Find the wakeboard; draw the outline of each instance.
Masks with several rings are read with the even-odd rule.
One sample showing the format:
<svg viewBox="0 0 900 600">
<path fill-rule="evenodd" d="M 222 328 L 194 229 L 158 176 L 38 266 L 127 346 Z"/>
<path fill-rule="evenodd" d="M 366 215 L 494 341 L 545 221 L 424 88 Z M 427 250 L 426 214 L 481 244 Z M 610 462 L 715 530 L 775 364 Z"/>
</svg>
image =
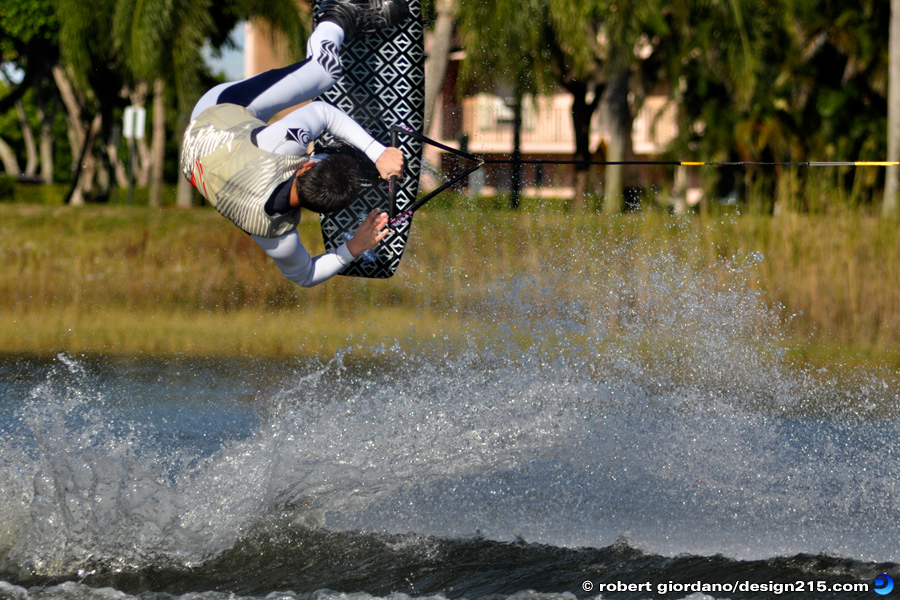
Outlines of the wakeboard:
<svg viewBox="0 0 900 600">
<path fill-rule="evenodd" d="M 374 137 L 386 145 L 391 145 L 390 127 L 397 125 L 416 131 L 422 131 L 424 120 L 424 41 L 421 0 L 404 0 L 409 2 L 410 18 L 400 25 L 375 33 L 359 32 L 351 42 L 343 44 L 341 51 L 342 75 L 328 91 L 317 99 L 334 105 L 349 115 Z M 320 215 L 322 233 L 326 251 L 332 251 L 345 241 L 345 234 L 352 234 L 366 216 L 374 209 L 389 210 L 390 184 L 384 181 L 376 181 L 363 186 L 357 199 L 347 208 L 338 212 Z M 411 230 L 412 218 L 392 226 L 392 233 L 381 242 L 367 260 L 360 258 L 341 270 L 340 275 L 373 278 L 391 278 L 398 268 Z M 422 140 L 409 136 L 399 136 L 397 141 L 406 158 L 404 177 L 398 182 L 395 201 L 397 212 L 402 213 L 416 201 L 422 156 Z M 326 134 L 316 141 L 316 151 L 325 151 L 336 142 Z M 313 15 L 317 14 L 321 0 L 313 0 Z"/>
</svg>

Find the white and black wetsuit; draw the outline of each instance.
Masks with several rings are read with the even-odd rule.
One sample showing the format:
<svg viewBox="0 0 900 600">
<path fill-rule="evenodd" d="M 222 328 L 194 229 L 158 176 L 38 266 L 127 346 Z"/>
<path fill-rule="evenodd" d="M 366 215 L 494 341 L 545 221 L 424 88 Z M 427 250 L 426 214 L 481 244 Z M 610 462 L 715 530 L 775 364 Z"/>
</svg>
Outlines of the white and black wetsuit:
<svg viewBox="0 0 900 600">
<path fill-rule="evenodd" d="M 312 99 L 329 89 L 341 74 L 339 51 L 344 39 L 344 31 L 333 22 L 321 22 L 308 41 L 306 60 L 290 66 L 265 72 L 245 80 L 222 84 L 209 90 L 195 106 L 182 150 L 182 171 L 221 213 L 246 230 L 274 261 L 284 276 L 301 286 L 308 287 L 321 283 L 332 277 L 354 259 L 344 244 L 331 252 L 312 258 L 300 241 L 295 225 L 299 220 L 299 209 L 291 208 L 288 203 L 292 177 L 291 165 L 321 158 L 308 156 L 308 145 L 325 131 L 359 149 L 375 163 L 386 147 L 373 138 L 349 116 L 327 103 L 311 102 L 269 125 L 264 125 L 278 112 Z M 228 181 L 220 181 L 216 192 L 207 196 L 203 186 L 200 163 L 216 143 L 218 135 L 218 148 L 225 144 L 253 144 L 247 150 L 262 162 L 267 179 L 237 188 Z M 209 115 L 225 105 L 243 107 L 249 114 L 246 124 L 235 123 L 229 128 L 210 132 Z M 239 164 L 227 179 L 246 180 L 245 169 L 238 174 Z M 208 128 L 206 137 L 196 135 L 199 123 Z M 243 128 L 248 135 L 233 136 L 233 132 Z M 256 211 L 256 216 L 246 217 L 248 210 Z"/>
</svg>

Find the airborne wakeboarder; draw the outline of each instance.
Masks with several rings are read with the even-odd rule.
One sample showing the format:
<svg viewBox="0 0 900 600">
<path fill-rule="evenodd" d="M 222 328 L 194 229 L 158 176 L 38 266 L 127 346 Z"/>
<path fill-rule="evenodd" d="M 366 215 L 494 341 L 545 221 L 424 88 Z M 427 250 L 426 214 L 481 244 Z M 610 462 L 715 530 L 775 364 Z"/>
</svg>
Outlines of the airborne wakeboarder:
<svg viewBox="0 0 900 600">
<path fill-rule="evenodd" d="M 247 233 L 273 259 L 285 278 L 308 288 L 328 280 L 366 251 L 376 247 L 389 233 L 386 214 L 377 209 L 370 212 L 350 240 L 331 251 L 312 258 L 299 239 L 296 227 L 300 220 L 300 207 L 325 214 L 343 209 L 356 198 L 360 181 L 359 166 L 354 158 L 345 155 L 309 154 L 310 143 L 326 132 L 359 150 L 373 163 L 383 179 L 402 176 L 405 155 L 397 148 L 384 146 L 341 110 L 325 102 L 310 102 L 269 125 L 269 121 L 280 111 L 313 99 L 329 89 L 343 73 L 338 50 L 355 36 L 390 28 L 408 18 L 408 6 L 404 0 L 326 0 L 319 6 L 318 23 L 307 44 L 307 60 L 283 68 L 271 70 L 241 81 L 225 83 L 210 89 L 195 106 L 182 143 L 181 172 L 217 211 Z"/>
</svg>

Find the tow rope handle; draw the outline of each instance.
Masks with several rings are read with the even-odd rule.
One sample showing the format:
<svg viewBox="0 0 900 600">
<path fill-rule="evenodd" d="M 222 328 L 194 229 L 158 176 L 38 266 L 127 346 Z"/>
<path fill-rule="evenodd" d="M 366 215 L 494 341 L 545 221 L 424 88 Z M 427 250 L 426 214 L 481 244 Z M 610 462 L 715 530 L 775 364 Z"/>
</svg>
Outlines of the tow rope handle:
<svg viewBox="0 0 900 600">
<path fill-rule="evenodd" d="M 485 163 L 484 159 L 476 155 L 456 149 L 431 139 L 407 127 L 396 124 L 391 127 L 391 142 L 395 147 L 398 142 L 399 135 L 407 135 L 430 145 L 475 162 L 475 164 L 417 201 L 401 214 L 397 214 L 395 203 L 395 193 L 394 177 L 391 178 L 391 196 L 389 218 L 389 226 L 393 227 L 405 223 L 420 208 L 430 200 L 480 168 Z"/>
</svg>

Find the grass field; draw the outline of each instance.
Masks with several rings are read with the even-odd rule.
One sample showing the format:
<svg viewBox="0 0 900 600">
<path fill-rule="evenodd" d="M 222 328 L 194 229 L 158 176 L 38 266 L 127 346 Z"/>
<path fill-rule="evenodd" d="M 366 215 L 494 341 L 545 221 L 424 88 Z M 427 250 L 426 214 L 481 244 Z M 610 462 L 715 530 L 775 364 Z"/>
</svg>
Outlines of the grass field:
<svg viewBox="0 0 900 600">
<path fill-rule="evenodd" d="M 401 341 L 417 346 L 437 337 L 496 336 L 496 325 L 518 303 L 546 306 L 549 315 L 570 309 L 574 302 L 591 306 L 605 327 L 618 328 L 625 309 L 650 319 L 651 306 L 670 305 L 666 310 L 675 315 L 693 309 L 659 291 L 697 280 L 716 282 L 711 289 L 757 295 L 777 314 L 778 331 L 769 333 L 801 358 L 827 360 L 833 356 L 900 365 L 900 223 L 852 214 L 840 216 L 671 216 L 654 212 L 619 216 L 577 215 L 534 207 L 522 211 L 457 209 L 422 211 L 413 223 L 413 235 L 397 276 L 384 282 L 340 277 L 307 291 L 285 280 L 251 240 L 210 209 L 184 210 L 118 206 L 64 207 L 0 203 L 3 269 L 0 275 L 0 348 L 7 353 L 101 352 L 105 353 L 299 355 L 329 353 L 352 344 L 364 347 Z M 323 251 L 316 218 L 306 213 L 300 227 L 302 239 L 314 253 Z"/>
</svg>

